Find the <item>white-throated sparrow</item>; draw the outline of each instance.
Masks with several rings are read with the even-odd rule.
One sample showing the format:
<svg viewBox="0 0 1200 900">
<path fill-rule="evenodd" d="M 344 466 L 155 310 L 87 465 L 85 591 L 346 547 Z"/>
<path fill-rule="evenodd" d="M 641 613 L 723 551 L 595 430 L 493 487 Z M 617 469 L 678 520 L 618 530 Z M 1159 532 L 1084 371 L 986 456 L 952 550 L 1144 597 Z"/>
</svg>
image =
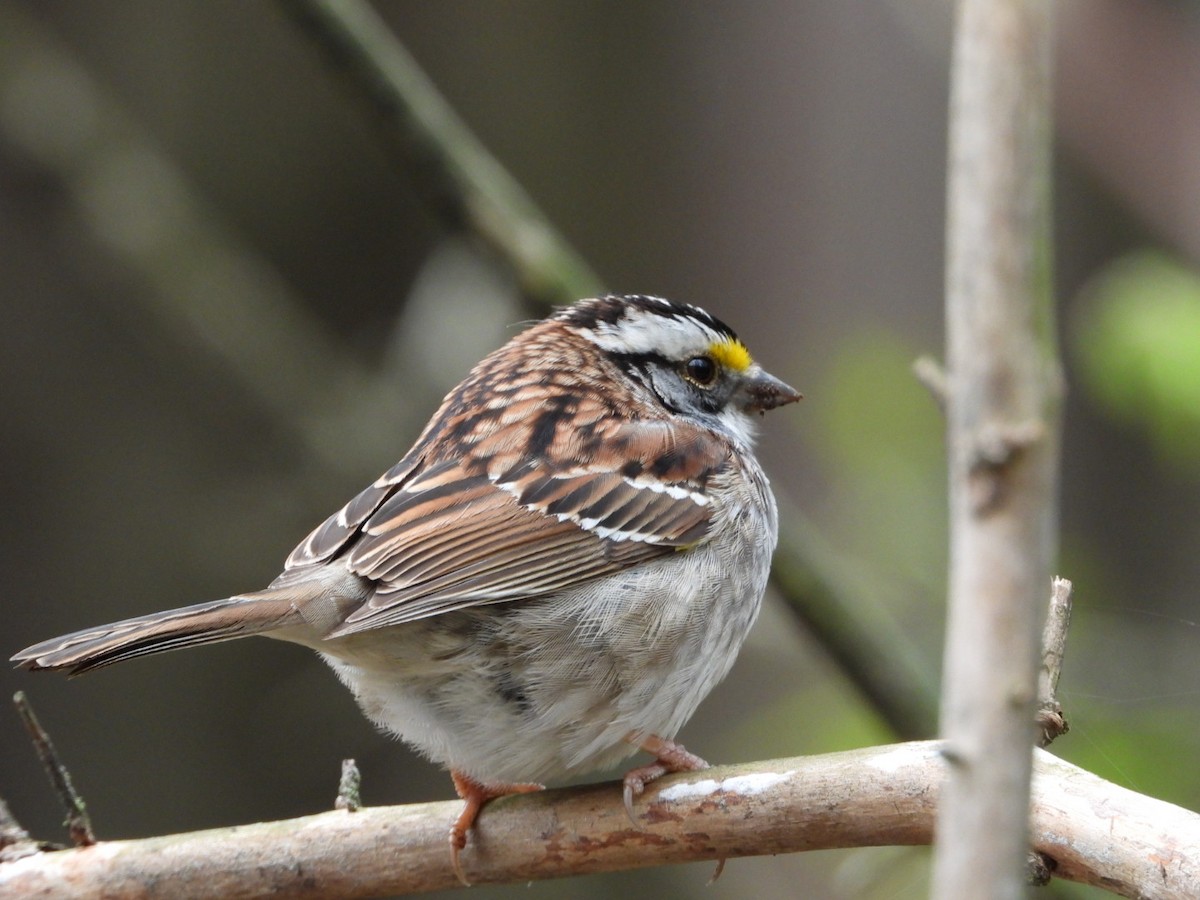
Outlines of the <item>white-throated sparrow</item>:
<svg viewBox="0 0 1200 900">
<path fill-rule="evenodd" d="M 448 768 L 466 807 L 451 831 L 455 862 L 481 806 L 492 797 L 538 787 L 540 782 L 611 765 L 641 748 L 656 760 L 625 775 L 626 805 L 653 777 L 707 765 L 672 740 L 706 695 L 727 674 L 759 610 L 777 534 L 776 504 L 752 449 L 753 415 L 799 399 L 800 394 L 756 365 L 731 329 L 696 307 L 647 296 L 608 296 L 577 303 L 536 324 L 484 359 L 448 396 L 405 458 L 321 525 L 292 552 L 281 575 L 265 590 L 80 631 L 31 646 L 12 658 L 30 669 L 64 669 L 75 674 L 140 655 L 256 634 L 300 643 L 319 652 L 354 694 L 367 717 Z"/>
</svg>

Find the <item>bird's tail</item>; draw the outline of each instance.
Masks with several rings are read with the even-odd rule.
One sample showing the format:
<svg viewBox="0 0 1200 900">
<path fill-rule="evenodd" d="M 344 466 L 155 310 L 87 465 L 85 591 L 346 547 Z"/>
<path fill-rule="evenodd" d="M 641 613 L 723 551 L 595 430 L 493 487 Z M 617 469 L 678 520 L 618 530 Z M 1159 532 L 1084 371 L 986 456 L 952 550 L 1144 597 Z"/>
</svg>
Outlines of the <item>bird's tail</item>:
<svg viewBox="0 0 1200 900">
<path fill-rule="evenodd" d="M 303 621 L 293 602 L 296 593 L 285 589 L 268 590 L 141 616 L 60 636 L 28 647 L 12 657 L 12 661 L 29 670 L 65 670 L 74 675 L 140 656 L 243 637 L 277 629 Z"/>
</svg>

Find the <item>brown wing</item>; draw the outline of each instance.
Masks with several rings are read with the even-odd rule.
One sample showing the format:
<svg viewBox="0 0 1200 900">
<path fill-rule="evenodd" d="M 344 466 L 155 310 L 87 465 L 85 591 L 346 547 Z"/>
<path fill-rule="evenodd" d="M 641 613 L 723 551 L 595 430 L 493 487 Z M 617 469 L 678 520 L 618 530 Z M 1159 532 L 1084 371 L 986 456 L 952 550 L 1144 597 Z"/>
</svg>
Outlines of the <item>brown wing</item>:
<svg viewBox="0 0 1200 900">
<path fill-rule="evenodd" d="M 728 463 L 729 446 L 704 432 L 658 422 L 611 422 L 595 425 L 606 433 L 587 435 L 588 452 L 573 452 L 571 461 L 542 458 L 538 464 L 509 465 L 506 453 L 476 452 L 469 459 L 482 462 L 469 471 L 460 460 L 446 460 L 423 467 L 418 463 L 397 466 L 314 532 L 292 557 L 301 567 L 343 553 L 350 570 L 377 583 L 374 596 L 348 616 L 331 638 L 421 618 L 473 605 L 544 596 L 705 540 L 712 510 L 706 488 L 710 476 Z"/>
<path fill-rule="evenodd" d="M 341 553 L 357 535 L 362 525 L 397 488 L 418 468 L 422 461 L 419 444 L 390 470 L 357 495 L 339 511 L 331 516 L 309 534 L 291 553 L 285 563 L 285 571 L 272 583 L 273 587 L 303 578 L 308 568 L 328 561 Z"/>
</svg>

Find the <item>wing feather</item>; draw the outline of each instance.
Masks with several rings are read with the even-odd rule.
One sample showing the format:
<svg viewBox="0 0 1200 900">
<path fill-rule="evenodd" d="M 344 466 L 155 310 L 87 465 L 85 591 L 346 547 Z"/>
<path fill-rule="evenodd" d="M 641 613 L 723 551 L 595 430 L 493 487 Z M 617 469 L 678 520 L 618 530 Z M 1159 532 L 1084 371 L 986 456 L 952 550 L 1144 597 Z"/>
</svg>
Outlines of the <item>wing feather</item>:
<svg viewBox="0 0 1200 900">
<path fill-rule="evenodd" d="M 549 595 L 705 540 L 713 511 L 708 491 L 709 480 L 730 463 L 731 448 L 723 439 L 699 428 L 659 420 L 633 421 L 614 415 L 612 408 L 571 407 L 573 432 L 561 430 L 532 461 L 526 455 L 531 443 L 547 439 L 547 417 L 533 413 L 521 417 L 507 408 L 488 431 L 486 415 L 466 424 L 449 415 L 444 431 L 455 439 L 438 440 L 433 430 L 402 461 L 320 526 L 293 553 L 280 582 L 302 577 L 313 566 L 341 559 L 351 572 L 374 583 L 376 590 L 329 634 L 338 637 L 473 606 Z M 470 433 L 470 454 L 461 455 L 462 437 Z"/>
</svg>

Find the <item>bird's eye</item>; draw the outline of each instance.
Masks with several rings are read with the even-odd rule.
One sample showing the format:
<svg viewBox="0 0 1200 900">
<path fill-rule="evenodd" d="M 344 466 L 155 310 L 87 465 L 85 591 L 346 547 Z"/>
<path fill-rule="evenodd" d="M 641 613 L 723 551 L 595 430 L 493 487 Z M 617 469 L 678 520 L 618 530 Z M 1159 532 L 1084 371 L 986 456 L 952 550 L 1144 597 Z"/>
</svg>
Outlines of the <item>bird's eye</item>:
<svg viewBox="0 0 1200 900">
<path fill-rule="evenodd" d="M 697 356 L 688 360 L 685 366 L 686 377 L 695 384 L 702 387 L 710 386 L 715 381 L 717 374 L 717 365 L 709 356 Z"/>
</svg>

